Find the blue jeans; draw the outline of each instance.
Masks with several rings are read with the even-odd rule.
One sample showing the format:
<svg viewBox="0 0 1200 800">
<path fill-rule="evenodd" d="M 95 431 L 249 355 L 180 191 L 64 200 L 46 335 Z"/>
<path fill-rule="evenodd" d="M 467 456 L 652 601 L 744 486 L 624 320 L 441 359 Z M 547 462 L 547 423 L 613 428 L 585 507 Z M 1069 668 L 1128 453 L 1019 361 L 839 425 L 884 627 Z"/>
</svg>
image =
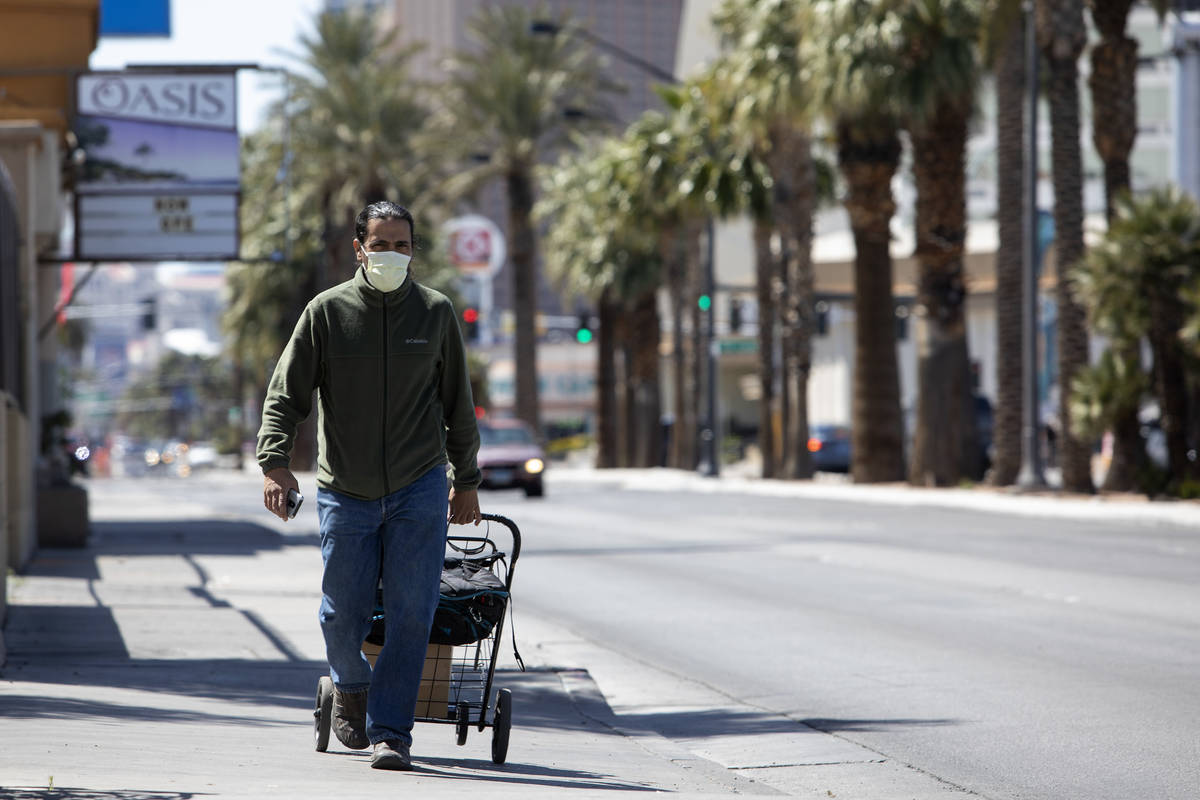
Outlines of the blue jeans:
<svg viewBox="0 0 1200 800">
<path fill-rule="evenodd" d="M 411 746 L 417 694 L 431 627 L 438 600 L 448 521 L 448 482 L 444 466 L 437 466 L 409 485 L 378 500 L 364 501 L 321 487 L 317 495 L 324 569 L 320 618 L 332 680 L 341 692 L 368 691 L 367 734 L 372 743 L 398 739 Z M 370 628 L 379 582 L 382 581 L 386 639 L 373 670 L 360 649 Z"/>
</svg>

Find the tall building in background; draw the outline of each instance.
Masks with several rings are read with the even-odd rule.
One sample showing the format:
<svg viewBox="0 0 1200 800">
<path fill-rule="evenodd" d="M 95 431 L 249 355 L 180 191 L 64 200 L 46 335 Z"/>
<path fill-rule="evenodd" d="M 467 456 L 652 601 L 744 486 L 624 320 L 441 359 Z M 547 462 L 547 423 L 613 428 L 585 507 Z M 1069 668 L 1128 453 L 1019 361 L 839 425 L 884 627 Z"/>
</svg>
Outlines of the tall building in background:
<svg viewBox="0 0 1200 800">
<path fill-rule="evenodd" d="M 434 81 L 444 75 L 442 63 L 457 51 L 470 49 L 469 20 L 484 7 L 519 6 L 533 11 L 540 7 L 546 9 L 551 20 L 566 13 L 572 22 L 597 37 L 618 47 L 668 73 L 674 73 L 683 0 L 438 0 L 382 0 L 392 13 L 392 20 L 399 30 L 399 42 L 406 44 L 424 42 L 427 48 L 413 56 L 414 75 Z M 629 124 L 646 109 L 663 107 L 652 86 L 658 81 L 637 66 L 606 53 L 611 75 L 628 88 L 625 95 L 614 100 L 613 104 L 623 124 Z M 579 47 L 593 46 L 580 38 Z"/>
<path fill-rule="evenodd" d="M 445 77 L 444 62 L 457 52 L 472 48 L 468 22 L 484 7 L 519 6 L 533 11 L 543 7 L 551 20 L 568 14 L 571 23 L 668 73 L 674 72 L 683 0 L 437 0 L 383 0 L 390 20 L 397 28 L 400 47 L 422 46 L 412 59 L 412 76 L 435 83 Z M 653 90 L 658 81 L 641 68 L 603 51 L 611 75 L 627 89 L 611 103 L 618 117 L 618 132 L 648 109 L 665 107 Z M 507 214 L 503 193 L 499 184 L 480 194 L 480 208 L 469 209 L 488 217 L 504 230 Z M 507 263 L 494 278 L 494 307 L 498 313 L 511 308 L 511 288 Z M 542 282 L 538 307 L 550 315 L 573 313 L 575 308 L 564 308 L 556 290 Z M 578 47 L 595 46 L 580 37 Z"/>
</svg>

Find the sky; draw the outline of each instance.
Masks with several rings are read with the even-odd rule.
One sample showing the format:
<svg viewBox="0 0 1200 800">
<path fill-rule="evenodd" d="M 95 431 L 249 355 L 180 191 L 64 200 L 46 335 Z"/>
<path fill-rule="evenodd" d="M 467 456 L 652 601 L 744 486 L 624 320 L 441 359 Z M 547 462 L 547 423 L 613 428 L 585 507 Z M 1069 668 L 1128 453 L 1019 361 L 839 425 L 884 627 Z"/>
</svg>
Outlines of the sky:
<svg viewBox="0 0 1200 800">
<path fill-rule="evenodd" d="M 312 21 L 324 4 L 321 0 L 171 0 L 172 37 L 102 37 L 90 60 L 91 69 L 121 69 L 130 64 L 147 63 L 255 63 L 265 66 L 294 66 L 284 52 L 298 52 L 298 37 L 312 28 Z M 244 70 L 238 78 L 239 130 L 248 132 L 258 127 L 267 106 L 282 96 L 283 84 L 279 75 L 260 75 Z"/>
</svg>

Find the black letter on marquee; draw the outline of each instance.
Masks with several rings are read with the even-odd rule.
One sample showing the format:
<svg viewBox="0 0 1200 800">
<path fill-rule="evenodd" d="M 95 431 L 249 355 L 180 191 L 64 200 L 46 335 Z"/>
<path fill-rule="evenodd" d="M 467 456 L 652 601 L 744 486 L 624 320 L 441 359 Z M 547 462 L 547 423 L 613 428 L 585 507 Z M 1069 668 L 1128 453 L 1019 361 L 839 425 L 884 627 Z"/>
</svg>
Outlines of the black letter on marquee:
<svg viewBox="0 0 1200 800">
<path fill-rule="evenodd" d="M 202 96 L 206 100 L 214 107 L 214 111 L 205 115 L 209 117 L 216 117 L 222 115 L 225 110 L 225 103 L 216 92 L 223 87 L 223 83 L 211 82 L 202 87 Z"/>
<path fill-rule="evenodd" d="M 124 82 L 117 78 L 110 78 L 97 83 L 92 92 L 92 99 L 96 106 L 103 110 L 116 111 L 124 107 L 128 100 L 128 89 Z"/>
</svg>

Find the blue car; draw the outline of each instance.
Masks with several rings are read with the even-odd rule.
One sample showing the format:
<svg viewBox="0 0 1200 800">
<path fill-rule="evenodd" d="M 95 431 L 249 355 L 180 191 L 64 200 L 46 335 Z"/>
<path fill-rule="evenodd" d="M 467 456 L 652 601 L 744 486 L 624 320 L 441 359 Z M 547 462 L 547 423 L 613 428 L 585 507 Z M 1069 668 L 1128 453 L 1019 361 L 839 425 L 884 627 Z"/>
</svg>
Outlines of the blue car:
<svg viewBox="0 0 1200 800">
<path fill-rule="evenodd" d="M 807 448 L 811 454 L 814 469 L 818 471 L 835 472 L 849 472 L 851 467 L 851 434 L 848 426 L 819 424 L 810 426 Z"/>
</svg>

